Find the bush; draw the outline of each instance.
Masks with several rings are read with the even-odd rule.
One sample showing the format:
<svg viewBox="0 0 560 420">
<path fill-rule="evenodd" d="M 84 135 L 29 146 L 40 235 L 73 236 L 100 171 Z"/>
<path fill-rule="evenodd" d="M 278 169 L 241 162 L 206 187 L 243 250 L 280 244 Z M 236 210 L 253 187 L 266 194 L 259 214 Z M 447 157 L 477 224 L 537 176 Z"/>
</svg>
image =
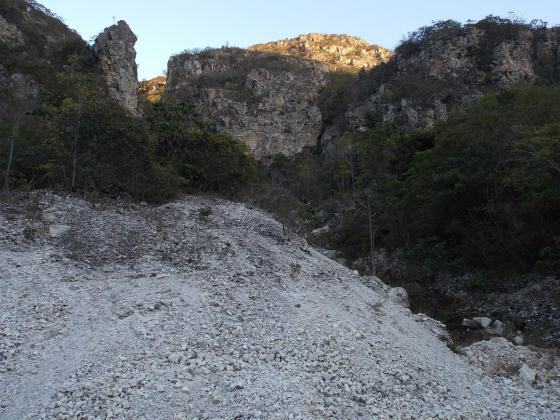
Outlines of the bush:
<svg viewBox="0 0 560 420">
<path fill-rule="evenodd" d="M 202 120 L 195 112 L 194 107 L 186 103 L 167 100 L 162 102 L 155 104 L 148 114 L 147 120 L 155 139 L 158 159 L 163 164 L 167 164 L 182 181 L 183 187 L 186 191 L 212 191 L 232 196 L 238 193 L 256 178 L 256 164 L 247 147 L 243 144 L 224 134 L 211 133 Z"/>
<path fill-rule="evenodd" d="M 205 208 L 200 208 L 198 212 L 199 216 L 199 218 L 204 222 L 206 222 L 210 219 L 209 218 L 213 213 L 213 211 L 211 207 L 203 207 Z"/>
</svg>

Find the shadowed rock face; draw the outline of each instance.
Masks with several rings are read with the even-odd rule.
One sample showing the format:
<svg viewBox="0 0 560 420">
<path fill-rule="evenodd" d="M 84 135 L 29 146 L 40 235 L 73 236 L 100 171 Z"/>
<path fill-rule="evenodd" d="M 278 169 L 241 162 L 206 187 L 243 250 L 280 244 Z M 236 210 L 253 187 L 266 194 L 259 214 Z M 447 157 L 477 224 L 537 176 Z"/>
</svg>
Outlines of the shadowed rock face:
<svg viewBox="0 0 560 420">
<path fill-rule="evenodd" d="M 193 54 L 184 54 L 172 57 L 168 64 L 167 93 L 194 104 L 201 115 L 207 118 L 216 132 L 224 132 L 245 143 L 258 159 L 279 155 L 291 156 L 301 151 L 304 147 L 316 145 L 322 128 L 322 116 L 318 106 L 319 94 L 325 83 L 323 74 L 326 69 L 322 64 L 291 57 L 249 51 L 236 48 L 226 48 Z"/>
<path fill-rule="evenodd" d="M 135 44 L 137 40 L 136 36 L 125 21 L 119 21 L 117 24 L 105 29 L 97 38 L 93 48 L 98 57 L 100 70 L 106 81 L 109 90 L 109 94 L 126 110 L 133 114 L 137 114 L 138 106 L 137 92 L 138 84 Z"/>
<path fill-rule="evenodd" d="M 16 47 L 21 46 L 25 43 L 23 33 L 18 29 L 16 25 L 10 23 L 0 14 L 0 44 L 5 45 L 9 47 Z"/>
<path fill-rule="evenodd" d="M 24 112 L 30 112 L 39 106 L 44 100 L 46 92 L 53 89 L 57 75 L 66 64 L 68 56 L 74 53 L 87 53 L 86 44 L 79 36 L 62 22 L 50 11 L 37 3 L 23 0 L 1 0 L 0 5 L 0 48 L 1 52 L 0 65 L 0 118 L 12 118 Z"/>
</svg>

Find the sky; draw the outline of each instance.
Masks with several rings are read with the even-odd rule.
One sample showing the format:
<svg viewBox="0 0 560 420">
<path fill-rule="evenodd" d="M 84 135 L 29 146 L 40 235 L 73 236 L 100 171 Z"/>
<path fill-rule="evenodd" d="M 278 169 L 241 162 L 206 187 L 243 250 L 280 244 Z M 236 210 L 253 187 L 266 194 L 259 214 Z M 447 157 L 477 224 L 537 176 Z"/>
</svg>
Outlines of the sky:
<svg viewBox="0 0 560 420">
<path fill-rule="evenodd" d="M 480 19 L 491 14 L 506 17 L 512 12 L 525 20 L 542 19 L 552 25 L 560 24 L 560 0 L 424 0 L 420 1 L 404 0 L 280 0 L 162 0 L 156 1 L 130 0 L 40 0 L 38 1 L 64 19 L 67 25 L 79 32 L 85 40 L 89 40 L 115 21 L 126 20 L 139 38 L 136 48 L 140 79 L 147 79 L 160 75 L 164 72 L 169 57 L 186 49 L 196 48 L 230 46 L 247 47 L 254 44 L 278 40 L 312 32 L 345 34 L 357 36 L 369 42 L 393 49 L 409 32 L 438 20 L 454 19 L 463 22 Z"/>
</svg>

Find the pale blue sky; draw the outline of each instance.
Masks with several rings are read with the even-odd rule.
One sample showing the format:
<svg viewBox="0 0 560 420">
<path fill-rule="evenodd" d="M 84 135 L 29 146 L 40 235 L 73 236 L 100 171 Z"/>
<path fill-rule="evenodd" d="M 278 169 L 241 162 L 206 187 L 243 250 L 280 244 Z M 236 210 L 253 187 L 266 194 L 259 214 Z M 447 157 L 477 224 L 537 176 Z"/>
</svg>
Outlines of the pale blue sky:
<svg viewBox="0 0 560 420">
<path fill-rule="evenodd" d="M 477 20 L 491 14 L 505 16 L 512 12 L 527 20 L 538 18 L 553 24 L 560 24 L 560 0 L 425 0 L 421 1 L 403 0 L 280 0 L 161 0 L 157 1 L 125 0 L 39 0 L 44 5 L 62 17 L 69 26 L 77 30 L 85 39 L 89 39 L 114 22 L 113 18 L 126 20 L 138 36 L 139 40 L 137 47 L 140 78 L 150 78 L 162 73 L 166 66 L 169 56 L 189 48 L 210 46 L 218 47 L 228 43 L 233 46 L 245 47 L 257 43 L 271 41 L 312 32 L 329 33 L 346 33 L 389 48 L 394 48 L 404 35 L 435 20 L 454 19 L 463 22 L 469 19 Z"/>
</svg>

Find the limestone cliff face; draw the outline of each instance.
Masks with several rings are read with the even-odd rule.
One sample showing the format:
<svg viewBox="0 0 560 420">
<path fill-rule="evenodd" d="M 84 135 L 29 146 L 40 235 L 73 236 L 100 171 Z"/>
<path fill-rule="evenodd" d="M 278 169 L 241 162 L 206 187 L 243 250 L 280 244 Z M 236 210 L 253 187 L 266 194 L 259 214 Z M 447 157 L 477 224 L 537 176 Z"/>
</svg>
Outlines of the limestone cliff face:
<svg viewBox="0 0 560 420">
<path fill-rule="evenodd" d="M 325 83 L 323 75 L 326 68 L 319 63 L 295 58 L 233 48 L 225 48 L 193 54 L 182 54 L 169 59 L 166 92 L 196 105 L 198 112 L 209 120 L 215 131 L 227 133 L 246 144 L 258 159 L 279 155 L 291 156 L 306 147 L 315 145 L 322 129 L 322 117 L 318 106 L 319 94 Z"/>
<path fill-rule="evenodd" d="M 267 52 L 313 60 L 326 64 L 330 71 L 343 71 L 356 72 L 363 69 L 368 70 L 382 63 L 388 62 L 393 55 L 391 51 L 377 45 L 373 45 L 361 39 L 346 35 L 322 34 L 312 33 L 291 39 L 286 39 L 268 43 L 254 45 L 248 49 L 254 51 Z"/>
<path fill-rule="evenodd" d="M 374 116 L 386 122 L 397 122 L 406 130 L 421 127 L 430 127 L 438 120 L 446 120 L 450 112 L 463 108 L 469 103 L 483 95 L 486 90 L 507 88 L 522 84 L 531 84 L 537 82 L 553 82 L 558 75 L 560 59 L 560 32 L 556 30 L 519 28 L 508 33 L 504 27 L 495 26 L 492 34 L 476 25 L 466 25 L 453 33 L 442 36 L 436 32 L 416 42 L 410 42 L 397 49 L 394 60 L 375 70 L 369 75 L 365 87 L 362 83 L 362 100 L 352 105 L 346 115 L 349 128 L 355 129 L 365 125 L 368 117 Z"/>
<path fill-rule="evenodd" d="M 10 48 L 22 46 L 24 43 L 24 36 L 22 32 L 18 28 L 15 24 L 10 23 L 0 14 L 0 44 L 10 47 Z"/>
<path fill-rule="evenodd" d="M 123 108 L 133 114 L 136 114 L 138 110 L 138 100 L 137 96 L 138 82 L 135 45 L 137 38 L 125 21 L 119 21 L 117 24 L 105 29 L 97 38 L 93 47 L 99 61 L 99 65 L 101 73 L 105 80 L 108 87 L 109 93 Z"/>
<path fill-rule="evenodd" d="M 45 86 L 53 84 L 57 74 L 65 66 L 66 57 L 72 53 L 85 51 L 87 47 L 85 42 L 62 22 L 50 11 L 37 3 L 23 0 L 1 0 L 0 5 L 0 117 L 12 116 L 22 112 L 28 112 L 40 105 L 42 93 L 46 91 Z"/>
</svg>

